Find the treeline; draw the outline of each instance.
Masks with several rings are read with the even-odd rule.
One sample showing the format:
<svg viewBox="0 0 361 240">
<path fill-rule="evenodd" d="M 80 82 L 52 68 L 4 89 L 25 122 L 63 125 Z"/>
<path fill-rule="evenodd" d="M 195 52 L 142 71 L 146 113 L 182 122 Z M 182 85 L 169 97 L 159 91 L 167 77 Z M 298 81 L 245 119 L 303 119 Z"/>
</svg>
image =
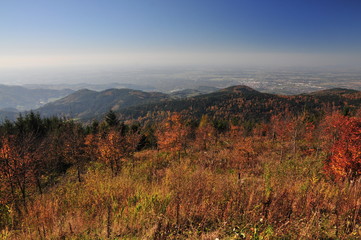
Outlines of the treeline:
<svg viewBox="0 0 361 240">
<path fill-rule="evenodd" d="M 88 235 L 97 238 L 122 237 L 126 236 L 143 237 L 148 234 L 154 239 L 207 236 L 212 231 L 219 236 L 246 236 L 290 237 L 296 233 L 308 237 L 349 237 L 358 232 L 361 219 L 359 181 L 361 174 L 361 111 L 332 111 L 323 115 L 316 115 L 306 111 L 296 114 L 288 111 L 273 114 L 268 121 L 243 121 L 232 118 L 222 120 L 205 115 L 198 119 L 184 114 L 163 112 L 161 122 L 121 122 L 116 114 L 110 111 L 102 121 L 84 125 L 70 120 L 58 118 L 44 118 L 32 112 L 12 122 L 6 121 L 0 127 L 0 230 L 3 238 L 44 238 L 72 236 L 83 238 Z M 308 227 L 310 234 L 299 229 L 298 225 Z M 324 205 L 327 198 L 335 205 Z M 328 193 L 320 188 L 327 188 Z M 154 232 L 147 232 L 151 227 Z"/>
<path fill-rule="evenodd" d="M 78 182 L 83 181 L 81 176 L 84 171 L 84 167 L 88 162 L 101 160 L 111 168 L 115 176 L 120 170 L 122 160 L 129 157 L 137 150 L 157 145 L 150 134 L 148 138 L 145 131 L 152 133 L 150 129 L 143 131 L 138 124 L 127 125 L 118 121 L 116 115 L 111 111 L 106 117 L 104 122 L 100 124 L 96 121 L 86 126 L 73 121 L 55 117 L 49 118 L 43 118 L 38 114 L 31 112 L 24 116 L 20 115 L 15 122 L 5 121 L 0 127 L 0 208 L 6 208 L 11 205 L 17 214 L 16 220 L 28 212 L 27 201 L 37 194 L 43 194 L 43 190 L 56 184 L 60 176 L 66 172 L 70 167 L 76 167 Z M 4 227 L 7 220 L 0 217 L 0 227 Z"/>
</svg>

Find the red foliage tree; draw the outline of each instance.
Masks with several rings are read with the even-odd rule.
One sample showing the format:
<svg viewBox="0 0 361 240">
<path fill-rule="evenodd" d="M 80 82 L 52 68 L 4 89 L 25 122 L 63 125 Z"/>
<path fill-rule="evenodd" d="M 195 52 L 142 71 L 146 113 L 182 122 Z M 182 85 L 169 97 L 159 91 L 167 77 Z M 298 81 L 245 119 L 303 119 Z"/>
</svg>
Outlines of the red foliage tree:
<svg viewBox="0 0 361 240">
<path fill-rule="evenodd" d="M 361 175 L 361 119 L 353 117 L 345 117 L 339 115 L 339 118 L 333 118 L 331 129 L 332 129 L 333 144 L 331 148 L 331 154 L 329 158 L 326 167 L 326 172 L 333 176 L 338 180 L 347 178 L 349 179 L 353 179 Z"/>
</svg>

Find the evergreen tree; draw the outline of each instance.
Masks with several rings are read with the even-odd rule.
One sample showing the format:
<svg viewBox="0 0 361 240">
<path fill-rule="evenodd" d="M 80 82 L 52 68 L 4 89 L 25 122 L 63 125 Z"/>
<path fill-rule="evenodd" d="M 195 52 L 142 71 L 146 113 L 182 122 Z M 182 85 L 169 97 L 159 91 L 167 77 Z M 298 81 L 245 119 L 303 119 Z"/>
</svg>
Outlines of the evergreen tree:
<svg viewBox="0 0 361 240">
<path fill-rule="evenodd" d="M 105 118 L 105 122 L 106 122 L 108 126 L 113 127 L 118 125 L 119 123 L 119 121 L 114 111 L 110 110 L 107 114 Z"/>
</svg>

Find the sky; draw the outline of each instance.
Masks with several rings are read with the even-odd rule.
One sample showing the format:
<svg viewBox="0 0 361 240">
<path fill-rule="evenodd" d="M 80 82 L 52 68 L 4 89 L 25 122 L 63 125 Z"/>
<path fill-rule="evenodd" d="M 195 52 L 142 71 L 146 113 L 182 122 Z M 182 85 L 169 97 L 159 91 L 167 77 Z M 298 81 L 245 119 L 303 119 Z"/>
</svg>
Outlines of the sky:
<svg viewBox="0 0 361 240">
<path fill-rule="evenodd" d="M 66 66 L 70 67 L 85 66 L 119 65 L 123 66 L 142 65 L 229 65 L 286 65 L 301 66 L 352 65 L 361 66 L 361 1 L 357 0 L 192 0 L 8 0 L 0 0 L 0 69 L 35 68 Z"/>
</svg>

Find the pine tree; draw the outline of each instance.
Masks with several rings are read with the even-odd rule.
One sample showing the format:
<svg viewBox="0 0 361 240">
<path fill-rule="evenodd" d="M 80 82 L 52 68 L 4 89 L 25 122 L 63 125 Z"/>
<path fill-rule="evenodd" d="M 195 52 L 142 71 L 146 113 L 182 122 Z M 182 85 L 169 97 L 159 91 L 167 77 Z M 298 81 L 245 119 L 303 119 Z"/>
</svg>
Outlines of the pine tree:
<svg viewBox="0 0 361 240">
<path fill-rule="evenodd" d="M 118 125 L 119 123 L 119 121 L 114 111 L 110 110 L 107 114 L 105 118 L 105 122 L 106 122 L 108 126 L 113 127 Z"/>
</svg>

